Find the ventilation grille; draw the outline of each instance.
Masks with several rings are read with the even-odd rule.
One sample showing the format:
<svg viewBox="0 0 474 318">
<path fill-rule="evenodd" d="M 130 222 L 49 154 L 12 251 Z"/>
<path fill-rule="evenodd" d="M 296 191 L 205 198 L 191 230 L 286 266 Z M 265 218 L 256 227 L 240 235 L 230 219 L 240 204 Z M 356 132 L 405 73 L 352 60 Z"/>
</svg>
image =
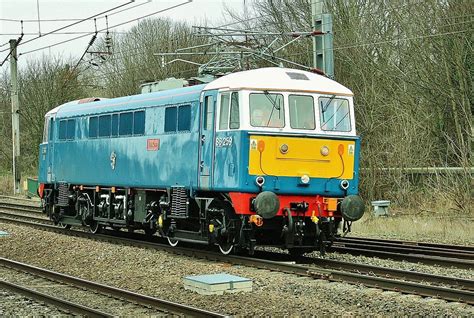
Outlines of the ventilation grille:
<svg viewBox="0 0 474 318">
<path fill-rule="evenodd" d="M 67 183 L 60 183 L 58 189 L 58 206 L 63 207 L 65 207 L 69 206 L 69 198 L 68 200 L 69 192 L 69 187 Z"/>
<path fill-rule="evenodd" d="M 309 80 L 309 79 L 306 75 L 302 73 L 292 72 L 286 72 L 287 75 L 293 80 Z"/>
<path fill-rule="evenodd" d="M 183 187 L 172 187 L 171 190 L 171 216 L 177 218 L 186 218 L 188 213 L 188 197 L 186 189 Z"/>
</svg>

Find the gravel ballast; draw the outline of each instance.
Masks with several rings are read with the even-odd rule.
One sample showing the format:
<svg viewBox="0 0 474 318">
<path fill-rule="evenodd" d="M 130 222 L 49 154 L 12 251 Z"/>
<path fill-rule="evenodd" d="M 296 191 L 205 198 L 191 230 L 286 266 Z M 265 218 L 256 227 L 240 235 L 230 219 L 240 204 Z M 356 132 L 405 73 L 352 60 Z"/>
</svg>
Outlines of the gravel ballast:
<svg viewBox="0 0 474 318">
<path fill-rule="evenodd" d="M 20 317 L 36 315 L 49 316 L 57 316 L 55 317 L 63 316 L 68 313 L 57 309 L 52 306 L 30 299 L 19 294 L 14 293 L 8 290 L 0 289 L 0 317 Z"/>
<path fill-rule="evenodd" d="M 116 298 L 90 290 L 68 284 L 59 283 L 39 276 L 33 275 L 20 271 L 4 267 L 0 267 L 0 277 L 7 281 L 36 291 L 48 295 L 72 302 L 87 307 L 97 309 L 103 312 L 116 316 L 127 316 L 129 317 L 157 315 L 163 314 L 166 312 L 152 309 L 121 299 Z"/>
<path fill-rule="evenodd" d="M 206 261 L 160 251 L 150 250 L 95 241 L 63 235 L 0 222 L 0 230 L 9 232 L 10 236 L 0 237 L 0 256 L 75 276 L 138 292 L 160 298 L 230 315 L 271 315 L 275 316 L 328 315 L 361 316 L 373 315 L 386 316 L 417 316 L 474 316 L 474 308 L 468 305 L 424 298 L 341 283 L 334 283 L 286 274 L 227 264 Z M 182 280 L 183 276 L 219 273 L 224 272 L 253 279 L 253 291 L 245 293 L 225 294 L 221 296 L 204 296 L 184 289 Z"/>
</svg>

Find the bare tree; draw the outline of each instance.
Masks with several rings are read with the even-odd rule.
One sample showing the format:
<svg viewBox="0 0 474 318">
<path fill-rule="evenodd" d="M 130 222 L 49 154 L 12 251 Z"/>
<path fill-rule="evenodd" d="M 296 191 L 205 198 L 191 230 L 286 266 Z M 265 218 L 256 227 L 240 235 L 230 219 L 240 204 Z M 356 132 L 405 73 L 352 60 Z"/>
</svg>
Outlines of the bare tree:
<svg viewBox="0 0 474 318">
<path fill-rule="evenodd" d="M 472 202 L 471 185 L 473 113 L 472 104 L 472 39 L 474 4 L 468 0 L 375 1 L 363 0 L 331 0 L 324 3 L 333 16 L 335 69 L 337 80 L 354 90 L 356 100 L 356 114 L 359 132 L 362 136 L 362 166 L 364 170 L 361 181 L 361 189 L 364 196 L 369 199 L 387 197 L 402 204 L 418 206 L 420 197 L 429 200 L 442 192 L 454 202 L 456 210 L 469 211 Z M 255 19 L 241 18 L 244 28 L 277 32 L 306 31 L 311 30 L 311 0 L 254 0 L 253 5 Z M 465 167 L 462 175 L 441 175 L 421 187 L 413 177 L 402 170 L 387 172 L 381 168 L 393 167 L 402 168 L 429 166 Z M 301 64 L 311 65 L 312 46 L 310 40 L 298 42 L 280 53 L 287 58 Z"/>
<path fill-rule="evenodd" d="M 160 57 L 155 56 L 154 53 L 163 52 L 171 52 L 180 48 L 206 43 L 205 39 L 194 36 L 192 28 L 184 23 L 179 23 L 166 19 L 148 19 L 141 22 L 125 34 L 113 34 L 113 43 L 112 54 L 103 61 L 97 69 L 93 69 L 94 75 L 98 77 L 98 83 L 104 86 L 106 96 L 119 96 L 136 94 L 141 83 L 159 80 L 171 77 L 188 77 L 197 73 L 197 66 L 188 64 L 182 62 L 174 63 L 164 66 Z M 98 45 L 96 50 L 106 51 L 104 39 Z M 193 59 L 198 62 L 199 58 Z"/>
</svg>

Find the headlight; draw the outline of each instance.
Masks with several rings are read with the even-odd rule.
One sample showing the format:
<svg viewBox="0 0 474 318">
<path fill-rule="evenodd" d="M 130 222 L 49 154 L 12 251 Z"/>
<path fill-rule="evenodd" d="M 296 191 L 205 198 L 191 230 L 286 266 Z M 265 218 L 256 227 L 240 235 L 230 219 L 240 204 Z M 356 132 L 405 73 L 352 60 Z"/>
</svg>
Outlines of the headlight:
<svg viewBox="0 0 474 318">
<path fill-rule="evenodd" d="M 320 151 L 321 155 L 326 156 L 329 154 L 329 148 L 326 146 L 322 146 L 324 147 L 321 147 Z"/>
<path fill-rule="evenodd" d="M 280 151 L 282 154 L 286 154 L 287 153 L 289 148 L 287 144 L 282 144 L 280 147 Z"/>
<path fill-rule="evenodd" d="M 305 174 L 306 175 L 301 176 L 301 178 L 300 179 L 302 184 L 309 184 L 310 180 L 310 177 L 309 176 Z"/>
</svg>

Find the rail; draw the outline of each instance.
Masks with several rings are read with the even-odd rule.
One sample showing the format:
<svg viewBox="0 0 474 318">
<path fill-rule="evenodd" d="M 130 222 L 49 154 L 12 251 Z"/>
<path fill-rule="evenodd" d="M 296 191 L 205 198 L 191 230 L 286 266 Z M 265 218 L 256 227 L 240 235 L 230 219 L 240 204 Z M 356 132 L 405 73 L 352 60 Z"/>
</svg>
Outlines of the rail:
<svg viewBox="0 0 474 318">
<path fill-rule="evenodd" d="M 56 281 L 81 287 L 124 299 L 131 302 L 135 302 L 142 305 L 151 306 L 159 310 L 165 310 L 177 314 L 181 314 L 193 317 L 226 317 L 228 316 L 217 313 L 201 309 L 178 303 L 173 302 L 145 295 L 91 281 L 52 271 L 23 263 L 3 258 L 0 258 L 0 264 L 11 268 L 16 269 L 44 277 Z"/>
<path fill-rule="evenodd" d="M 222 255 L 220 253 L 184 247 L 171 247 L 162 243 L 158 243 L 156 238 L 152 241 L 142 241 L 147 237 L 143 235 L 133 234 L 122 232 L 117 232 L 130 237 L 113 236 L 102 234 L 93 234 L 81 231 L 68 230 L 48 225 L 33 223 L 26 223 L 16 220 L 10 221 L 21 223 L 35 227 L 69 235 L 119 244 L 130 245 L 145 248 L 163 250 L 174 253 L 214 261 L 224 262 L 270 270 L 338 282 L 344 282 L 395 291 L 405 293 L 431 297 L 439 297 L 451 301 L 459 301 L 474 305 L 474 293 L 472 289 L 472 284 L 465 280 L 458 278 L 450 278 L 439 276 L 430 280 L 429 274 L 418 273 L 428 282 L 435 283 L 443 280 L 454 286 L 461 286 L 461 288 L 450 288 L 391 278 L 375 276 L 373 270 L 366 275 L 362 274 L 362 266 L 354 263 L 339 266 L 345 270 L 337 270 L 330 268 L 319 267 L 296 264 L 287 264 L 288 258 L 283 261 L 275 261 L 252 257 Z M 401 274 L 395 270 L 381 267 L 377 267 L 378 275 L 402 278 Z M 317 265 L 317 258 L 311 261 Z M 403 279 L 411 279 L 407 274 Z M 366 272 L 368 267 L 363 267 Z M 257 257 L 261 254 L 256 252 Z M 349 271 L 348 266 L 352 266 Z M 413 271 L 413 275 L 418 274 Z"/>
</svg>

